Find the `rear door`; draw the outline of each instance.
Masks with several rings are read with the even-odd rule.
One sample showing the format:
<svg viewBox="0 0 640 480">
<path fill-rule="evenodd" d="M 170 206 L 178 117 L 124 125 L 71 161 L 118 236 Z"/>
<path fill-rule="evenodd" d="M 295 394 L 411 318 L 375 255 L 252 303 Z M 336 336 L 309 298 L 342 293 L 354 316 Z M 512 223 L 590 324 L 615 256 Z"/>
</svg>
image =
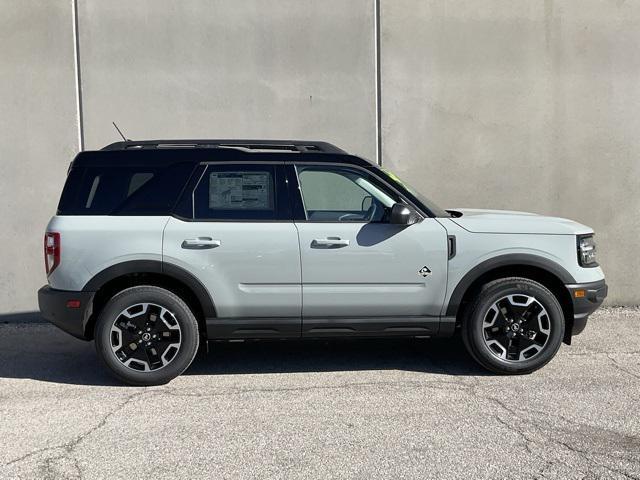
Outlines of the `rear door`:
<svg viewBox="0 0 640 480">
<path fill-rule="evenodd" d="M 299 183 L 303 206 L 303 217 L 296 220 L 300 241 L 302 264 L 303 316 L 303 334 L 312 336 L 342 334 L 364 335 L 399 334 L 432 335 L 437 331 L 446 288 L 447 270 L 447 237 L 445 229 L 434 218 L 424 218 L 412 225 L 389 224 L 390 209 L 395 202 L 406 202 L 391 187 L 370 171 L 355 166 L 299 163 L 291 173 Z"/>
<path fill-rule="evenodd" d="M 301 293 L 300 258 L 297 231 L 291 218 L 282 163 L 215 163 L 207 164 L 192 192 L 187 193 L 186 203 L 190 205 L 191 218 L 171 218 L 165 229 L 163 243 L 163 262 L 174 264 L 187 270 L 200 280 L 212 297 L 216 311 L 217 318 L 206 319 L 209 337 L 223 338 L 300 336 Z"/>
</svg>

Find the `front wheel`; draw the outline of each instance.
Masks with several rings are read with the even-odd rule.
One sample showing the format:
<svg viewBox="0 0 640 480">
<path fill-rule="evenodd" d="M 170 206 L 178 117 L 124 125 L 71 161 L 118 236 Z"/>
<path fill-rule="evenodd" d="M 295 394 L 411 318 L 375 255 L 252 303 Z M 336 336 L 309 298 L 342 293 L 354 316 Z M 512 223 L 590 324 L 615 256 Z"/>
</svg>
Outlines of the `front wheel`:
<svg viewBox="0 0 640 480">
<path fill-rule="evenodd" d="M 555 295 L 541 284 L 529 279 L 517 277 L 512 277 L 492 281 L 483 286 L 475 299 L 465 311 L 462 327 L 462 335 L 466 348 L 475 360 L 487 369 L 500 374 L 524 374 L 533 372 L 548 363 L 556 354 L 561 344 L 564 334 L 564 317 L 562 309 Z"/>
<path fill-rule="evenodd" d="M 99 357 L 115 377 L 127 384 L 141 386 L 160 385 L 168 382 L 183 372 L 191 363 L 198 349 L 199 334 L 197 321 L 189 308 L 181 298 L 166 289 L 153 286 L 136 286 L 122 291 L 114 296 L 100 312 L 96 326 L 95 335 L 96 349 Z"/>
</svg>

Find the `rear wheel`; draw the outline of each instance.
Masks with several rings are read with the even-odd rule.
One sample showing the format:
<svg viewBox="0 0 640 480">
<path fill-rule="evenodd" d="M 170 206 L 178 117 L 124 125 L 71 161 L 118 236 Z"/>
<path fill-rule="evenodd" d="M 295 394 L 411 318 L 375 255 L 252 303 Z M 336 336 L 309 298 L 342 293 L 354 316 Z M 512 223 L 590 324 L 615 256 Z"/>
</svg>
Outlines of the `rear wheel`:
<svg viewBox="0 0 640 480">
<path fill-rule="evenodd" d="M 138 286 L 124 290 L 113 297 L 100 313 L 96 326 L 95 339 L 98 356 L 116 378 L 128 384 L 141 386 L 165 384 L 183 372 L 191 363 L 198 349 L 199 335 L 197 322 L 192 312 L 182 299 L 170 291 L 154 286 Z"/>
<path fill-rule="evenodd" d="M 542 284 L 526 278 L 512 277 L 492 281 L 482 287 L 476 298 L 464 313 L 462 335 L 466 347 L 475 360 L 491 371 L 503 374 L 524 374 L 532 372 L 540 368 L 550 361 L 559 349 L 564 335 L 564 317 L 562 309 L 556 297 Z"/>
</svg>

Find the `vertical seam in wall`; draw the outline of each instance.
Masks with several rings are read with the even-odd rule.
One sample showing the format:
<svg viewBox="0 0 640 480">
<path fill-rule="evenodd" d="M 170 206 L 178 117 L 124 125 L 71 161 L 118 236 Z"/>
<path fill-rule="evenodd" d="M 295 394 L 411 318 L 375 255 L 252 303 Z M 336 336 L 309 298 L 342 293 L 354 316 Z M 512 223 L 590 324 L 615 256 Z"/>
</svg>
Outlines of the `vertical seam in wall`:
<svg viewBox="0 0 640 480">
<path fill-rule="evenodd" d="M 382 164 L 382 128 L 381 121 L 382 117 L 381 110 L 381 72 L 380 49 L 380 0 L 374 0 L 374 28 L 375 72 L 375 102 L 376 118 L 375 122 L 376 126 L 376 163 L 381 166 Z"/>
<path fill-rule="evenodd" d="M 78 0 L 72 0 L 73 24 L 74 56 L 75 77 L 76 85 L 76 112 L 78 120 L 78 143 L 79 151 L 84 151 L 84 128 L 83 115 L 82 92 L 80 54 L 79 33 L 78 10 Z"/>
</svg>

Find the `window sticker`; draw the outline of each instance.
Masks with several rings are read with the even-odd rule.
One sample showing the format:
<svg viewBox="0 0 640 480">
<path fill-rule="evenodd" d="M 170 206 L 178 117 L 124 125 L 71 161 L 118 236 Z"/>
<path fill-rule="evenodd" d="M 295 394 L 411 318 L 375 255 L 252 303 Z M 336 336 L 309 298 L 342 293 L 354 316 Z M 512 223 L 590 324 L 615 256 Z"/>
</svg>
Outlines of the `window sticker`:
<svg viewBox="0 0 640 480">
<path fill-rule="evenodd" d="M 209 178 L 209 208 L 213 210 L 261 210 L 272 209 L 270 173 L 266 172 L 212 172 Z"/>
</svg>

